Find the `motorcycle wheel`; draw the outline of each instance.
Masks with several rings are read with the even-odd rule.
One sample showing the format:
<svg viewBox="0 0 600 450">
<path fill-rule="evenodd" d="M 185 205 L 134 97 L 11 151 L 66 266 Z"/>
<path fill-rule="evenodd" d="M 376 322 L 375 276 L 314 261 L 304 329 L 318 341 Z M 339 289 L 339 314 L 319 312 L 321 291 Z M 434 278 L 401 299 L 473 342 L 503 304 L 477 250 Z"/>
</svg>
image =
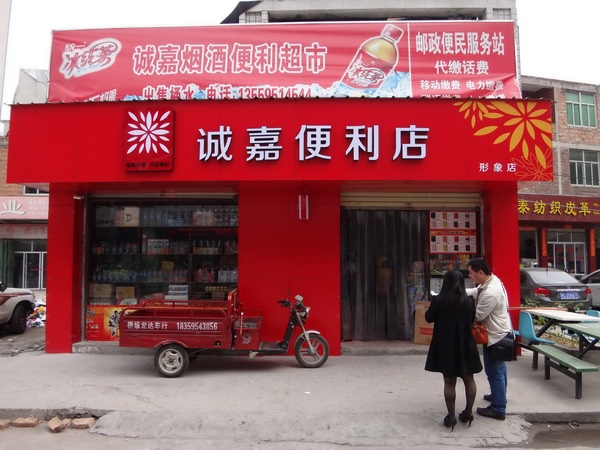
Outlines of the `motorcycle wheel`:
<svg viewBox="0 0 600 450">
<path fill-rule="evenodd" d="M 294 347 L 295 356 L 300 365 L 307 368 L 317 368 L 323 365 L 329 357 L 329 345 L 325 338 L 318 334 L 314 333 L 309 333 L 309 337 L 310 343 L 314 349 L 314 353 L 311 353 L 308 343 L 303 335 L 300 335 L 296 341 Z"/>
<path fill-rule="evenodd" d="M 154 361 L 155 365 L 159 372 L 163 377 L 172 378 L 179 377 L 186 371 L 189 364 L 189 356 L 186 349 L 177 344 L 169 344 L 160 347 L 156 352 Z"/>
</svg>

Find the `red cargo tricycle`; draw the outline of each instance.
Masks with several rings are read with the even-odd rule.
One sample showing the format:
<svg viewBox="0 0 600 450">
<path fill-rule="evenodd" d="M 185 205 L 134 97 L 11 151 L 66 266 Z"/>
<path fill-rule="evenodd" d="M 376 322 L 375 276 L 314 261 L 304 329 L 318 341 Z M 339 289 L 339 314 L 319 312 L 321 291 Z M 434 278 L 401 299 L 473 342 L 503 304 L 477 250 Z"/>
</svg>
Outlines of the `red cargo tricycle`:
<svg viewBox="0 0 600 450">
<path fill-rule="evenodd" d="M 149 300 L 138 306 L 125 308 L 122 312 L 119 321 L 119 346 L 126 347 L 156 348 L 154 360 L 155 365 L 162 376 L 171 378 L 181 376 L 186 370 L 190 362 L 200 355 L 283 355 L 287 353 L 296 328 L 301 329 L 293 345 L 296 360 L 305 368 L 317 368 L 324 364 L 329 355 L 329 346 L 327 341 L 317 330 L 306 330 L 304 325 L 308 317 L 310 308 L 305 306 L 301 295 L 297 295 L 294 302 L 287 299 L 277 301 L 281 306 L 289 308 L 290 315 L 282 340 L 275 342 L 262 342 L 260 338 L 262 322 L 262 312 L 255 310 L 244 310 L 239 301 L 239 291 L 235 289 L 229 293 L 227 301 L 163 300 Z"/>
</svg>

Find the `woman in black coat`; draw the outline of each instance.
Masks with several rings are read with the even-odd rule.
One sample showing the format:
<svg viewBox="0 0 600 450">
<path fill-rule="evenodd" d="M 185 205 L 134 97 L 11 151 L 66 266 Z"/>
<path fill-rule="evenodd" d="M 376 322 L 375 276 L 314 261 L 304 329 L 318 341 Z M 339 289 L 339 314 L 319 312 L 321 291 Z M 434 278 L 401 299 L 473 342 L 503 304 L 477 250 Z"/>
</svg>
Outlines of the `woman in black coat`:
<svg viewBox="0 0 600 450">
<path fill-rule="evenodd" d="M 464 278 L 459 270 L 450 270 L 444 275 L 442 287 L 439 295 L 433 297 L 429 308 L 425 313 L 425 319 L 430 323 L 434 323 L 434 328 L 425 366 L 425 370 L 442 373 L 444 380 L 444 397 L 448 413 L 444 420 L 444 426 L 453 428 L 457 422 L 455 414 L 456 382 L 458 377 L 462 379 L 465 387 L 466 407 L 459 415 L 459 419 L 464 423 L 468 422 L 470 426 L 473 419 L 472 410 L 476 395 L 476 385 L 473 374 L 483 371 L 477 346 L 471 331 L 471 325 L 474 320 L 475 312 L 475 305 L 472 299 L 466 295 Z"/>
</svg>

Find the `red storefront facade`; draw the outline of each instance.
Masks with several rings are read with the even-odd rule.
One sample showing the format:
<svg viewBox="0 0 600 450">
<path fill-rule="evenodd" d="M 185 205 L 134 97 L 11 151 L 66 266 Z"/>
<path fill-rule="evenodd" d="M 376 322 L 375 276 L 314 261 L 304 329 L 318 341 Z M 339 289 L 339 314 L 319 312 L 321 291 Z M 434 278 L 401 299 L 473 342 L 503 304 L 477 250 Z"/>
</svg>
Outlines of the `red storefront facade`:
<svg viewBox="0 0 600 450">
<path fill-rule="evenodd" d="M 289 293 L 301 293 L 311 307 L 311 327 L 320 330 L 329 341 L 332 355 L 340 355 L 344 318 L 342 312 L 341 213 L 344 197 L 356 193 L 368 193 L 372 197 L 404 193 L 422 198 L 479 196 L 477 243 L 467 254 L 485 257 L 507 286 L 511 305 L 519 304 L 519 257 L 517 181 L 552 179 L 550 102 L 519 100 L 402 99 L 330 98 L 217 101 L 164 101 L 15 105 L 11 113 L 8 182 L 33 186 L 50 191 L 48 242 L 46 350 L 51 353 L 71 352 L 73 344 L 86 339 L 85 318 L 93 269 L 89 261 L 95 245 L 91 238 L 90 209 L 96 200 L 115 199 L 120 202 L 157 200 L 162 204 L 183 199 L 235 198 L 237 203 L 237 283 L 244 306 L 263 310 L 264 341 L 278 340 L 285 318 L 275 302 Z M 390 204 L 386 209 L 429 212 L 427 205 L 410 202 Z M 425 272 L 430 272 L 430 254 L 424 255 Z M 434 210 L 451 212 L 456 208 L 439 206 Z"/>
</svg>

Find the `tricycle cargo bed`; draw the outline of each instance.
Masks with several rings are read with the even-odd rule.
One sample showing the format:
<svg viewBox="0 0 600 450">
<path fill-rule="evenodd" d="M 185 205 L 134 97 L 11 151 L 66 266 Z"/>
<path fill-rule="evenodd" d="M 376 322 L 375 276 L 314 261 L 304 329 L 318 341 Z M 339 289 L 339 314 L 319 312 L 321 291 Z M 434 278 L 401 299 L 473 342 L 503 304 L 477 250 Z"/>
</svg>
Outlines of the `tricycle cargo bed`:
<svg viewBox="0 0 600 450">
<path fill-rule="evenodd" d="M 177 307 L 153 307 L 131 308 L 124 310 L 120 319 L 120 332 L 119 345 L 123 347 L 155 347 L 168 342 L 178 343 L 188 348 L 230 348 L 232 339 L 231 320 L 225 309 L 210 308 L 189 306 Z"/>
</svg>

